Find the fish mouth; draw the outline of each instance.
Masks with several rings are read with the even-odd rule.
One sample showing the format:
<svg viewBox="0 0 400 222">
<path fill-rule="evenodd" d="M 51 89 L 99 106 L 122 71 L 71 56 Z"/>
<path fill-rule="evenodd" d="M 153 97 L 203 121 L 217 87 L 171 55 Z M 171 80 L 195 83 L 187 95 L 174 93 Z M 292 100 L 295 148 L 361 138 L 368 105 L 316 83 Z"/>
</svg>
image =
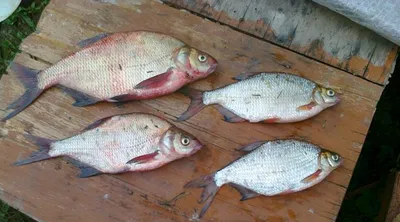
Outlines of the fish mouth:
<svg viewBox="0 0 400 222">
<path fill-rule="evenodd" d="M 203 144 L 199 144 L 194 147 L 194 152 L 200 151 L 199 150 L 203 147 L 205 146 Z"/>
</svg>

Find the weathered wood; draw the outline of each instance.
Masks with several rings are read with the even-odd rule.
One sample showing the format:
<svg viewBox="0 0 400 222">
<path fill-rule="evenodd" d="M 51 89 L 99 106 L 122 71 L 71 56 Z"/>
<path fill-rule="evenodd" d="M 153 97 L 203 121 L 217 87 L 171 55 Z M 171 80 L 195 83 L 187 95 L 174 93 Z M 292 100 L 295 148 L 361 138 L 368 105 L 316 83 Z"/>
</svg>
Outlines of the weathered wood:
<svg viewBox="0 0 400 222">
<path fill-rule="evenodd" d="M 388 211 L 386 217 L 385 221 L 388 222 L 395 222 L 394 218 L 395 219 L 397 216 L 397 220 L 400 220 L 400 172 L 397 172 L 395 182 L 393 188 L 392 195 Z"/>
<path fill-rule="evenodd" d="M 0 197 L 19 209 L 43 221 L 109 221 L 113 218 L 117 221 L 147 221 L 151 220 L 186 221 L 195 218 L 201 206 L 197 202 L 201 190 L 186 190 L 190 193 L 177 200 L 174 207 L 161 204 L 184 191 L 182 187 L 188 180 L 213 172 L 239 156 L 235 149 L 243 145 L 260 140 L 292 137 L 307 140 L 339 153 L 345 158 L 344 166 L 335 171 L 323 182 L 303 192 L 270 198 L 260 197 L 239 203 L 239 194 L 229 187 L 222 187 L 204 220 L 237 221 L 268 220 L 273 221 L 295 220 L 330 221 L 335 219 L 373 116 L 376 104 L 382 92 L 382 87 L 279 47 L 193 15 L 156 2 L 148 1 L 112 0 L 53 0 L 45 10 L 38 25 L 38 31 L 26 39 L 21 46 L 22 52 L 15 60 L 31 68 L 42 69 L 77 50 L 76 43 L 97 33 L 133 30 L 152 30 L 170 34 L 214 56 L 220 63 L 215 75 L 191 85 L 196 88 L 207 89 L 219 87 L 232 82 L 231 78 L 243 71 L 281 71 L 294 73 L 340 90 L 343 98 L 340 104 L 307 121 L 293 124 L 252 124 L 248 123 L 234 124 L 225 123 L 218 112 L 210 106 L 186 122 L 174 123 L 179 127 L 193 134 L 207 145 L 204 149 L 192 157 L 177 161 L 155 171 L 139 173 L 127 173 L 119 175 L 105 175 L 88 179 L 76 179 L 77 170 L 59 159 L 18 167 L 9 166 L 12 162 L 27 155 L 35 146 L 26 142 L 22 135 L 24 131 L 40 136 L 60 139 L 72 135 L 94 120 L 114 114 L 136 111 L 157 113 L 173 120 L 186 109 L 189 100 L 178 93 L 152 100 L 129 103 L 120 108 L 108 103 L 82 108 L 72 106 L 72 99 L 55 88 L 49 89 L 33 104 L 14 118 L 0 125 L 0 146 L 7 155 L 0 157 Z M 4 76 L 0 84 L 0 117 L 5 115 L 4 107 L 23 93 L 23 88 L 13 73 Z"/>
<path fill-rule="evenodd" d="M 277 44 L 349 72 L 380 84 L 385 84 L 393 71 L 398 49 L 396 45 L 370 30 L 361 26 L 347 18 L 311 1 L 305 0 L 270 0 L 266 1 L 254 0 L 243 1 L 239 0 L 162 0 L 165 2 L 200 14 L 206 17 Z"/>
</svg>

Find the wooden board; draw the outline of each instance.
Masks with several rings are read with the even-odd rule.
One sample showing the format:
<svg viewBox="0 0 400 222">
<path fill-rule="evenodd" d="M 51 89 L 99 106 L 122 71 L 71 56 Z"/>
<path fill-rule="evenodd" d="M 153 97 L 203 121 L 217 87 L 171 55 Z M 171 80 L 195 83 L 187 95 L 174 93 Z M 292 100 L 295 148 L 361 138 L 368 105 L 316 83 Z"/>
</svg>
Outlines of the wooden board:
<svg viewBox="0 0 400 222">
<path fill-rule="evenodd" d="M 252 0 L 163 0 L 164 2 L 198 13 L 202 16 L 217 21 L 241 31 L 272 42 L 281 46 L 295 51 L 338 68 L 380 84 L 386 84 L 395 64 L 398 47 L 394 44 L 368 29 L 359 25 L 347 18 L 309 0 L 270 0 L 266 1 Z"/>
<path fill-rule="evenodd" d="M 293 124 L 252 124 L 248 123 L 230 124 L 223 121 L 220 114 L 212 107 L 208 107 L 188 121 L 174 124 L 199 138 L 207 146 L 192 157 L 177 161 L 151 172 L 104 175 L 87 179 L 75 178 L 79 171 L 60 158 L 20 167 L 10 166 L 15 160 L 25 157 L 36 148 L 22 137 L 24 131 L 40 136 L 58 139 L 70 136 L 97 119 L 110 115 L 137 111 L 155 113 L 174 121 L 187 107 L 190 100 L 178 93 L 156 99 L 129 103 L 120 108 L 108 103 L 104 103 L 84 108 L 73 107 L 71 98 L 56 88 L 49 89 L 31 106 L 14 118 L 0 125 L 0 149 L 4 155 L 0 155 L 0 198 L 26 213 L 42 221 L 179 221 L 196 220 L 201 205 L 197 204 L 201 190 L 185 190 L 181 187 L 188 181 L 219 169 L 239 156 L 235 148 L 255 141 L 288 137 L 301 139 L 318 144 L 325 148 L 340 153 L 344 158 L 344 165 L 319 184 L 305 191 L 285 196 L 269 197 L 258 197 L 241 203 L 238 193 L 228 186 L 222 188 L 203 220 L 232 221 L 284 221 L 288 220 L 309 221 L 330 221 L 335 220 L 370 124 L 383 87 L 290 51 L 201 18 L 197 16 L 154 1 L 108 0 L 52 0 L 43 13 L 39 23 L 37 32 L 26 38 L 21 46 L 22 53 L 14 60 L 31 68 L 44 69 L 61 58 L 77 50 L 76 43 L 101 32 L 112 32 L 132 30 L 149 30 L 167 33 L 211 54 L 218 60 L 220 65 L 214 74 L 208 78 L 191 85 L 197 89 L 211 89 L 231 83 L 231 78 L 244 71 L 274 71 L 289 72 L 312 79 L 324 85 L 332 87 L 342 92 L 342 102 L 309 120 Z M 11 72 L 0 81 L 0 116 L 5 116 L 5 106 L 23 93 L 23 87 Z M 185 191 L 184 197 L 168 205 L 164 203 Z"/>
<path fill-rule="evenodd" d="M 400 172 L 397 172 L 396 176 L 395 177 L 395 182 L 393 188 L 392 195 L 388 211 L 386 217 L 385 221 L 388 222 L 396 222 L 400 221 Z M 397 218 L 396 219 L 396 220 L 393 219 Z"/>
</svg>

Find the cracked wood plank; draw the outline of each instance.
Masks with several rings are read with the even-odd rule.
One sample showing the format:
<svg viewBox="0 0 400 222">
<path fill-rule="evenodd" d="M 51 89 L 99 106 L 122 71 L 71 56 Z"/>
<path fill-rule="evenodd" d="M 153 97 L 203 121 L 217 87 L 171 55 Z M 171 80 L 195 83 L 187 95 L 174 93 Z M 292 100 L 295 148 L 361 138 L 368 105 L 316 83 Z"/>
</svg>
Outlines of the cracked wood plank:
<svg viewBox="0 0 400 222">
<path fill-rule="evenodd" d="M 88 218 L 98 221 L 128 221 L 145 220 L 186 221 L 195 218 L 201 206 L 197 202 L 201 190 L 189 190 L 189 194 L 176 201 L 175 206 L 167 206 L 160 204 L 183 192 L 183 184 L 189 180 L 214 171 L 222 167 L 239 156 L 235 149 L 245 144 L 260 140 L 291 137 L 307 140 L 339 153 L 345 157 L 344 166 L 335 171 L 321 183 L 305 191 L 285 196 L 256 198 L 245 202 L 239 202 L 239 194 L 229 187 L 222 187 L 204 220 L 237 220 L 246 221 L 261 220 L 280 221 L 295 218 L 301 220 L 331 221 L 335 219 L 370 125 L 377 102 L 382 92 L 382 87 L 279 47 L 270 44 L 201 18 L 155 2 L 146 1 L 110 0 L 53 0 L 45 10 L 40 20 L 37 32 L 26 38 L 21 46 L 23 53 L 16 56 L 16 61 L 34 69 L 43 69 L 78 49 L 76 43 L 101 32 L 110 32 L 147 29 L 170 34 L 213 55 L 220 63 L 218 70 L 210 77 L 191 85 L 196 88 L 207 89 L 219 87 L 232 82 L 231 78 L 242 71 L 255 70 L 292 72 L 338 89 L 343 93 L 343 101 L 337 106 L 323 112 L 315 118 L 295 124 L 231 124 L 223 122 L 219 113 L 210 106 L 188 121 L 174 124 L 198 137 L 207 146 L 194 156 L 174 162 L 154 171 L 139 173 L 128 173 L 117 175 L 104 175 L 87 180 L 74 178 L 78 171 L 61 159 L 51 160 L 22 167 L 11 167 L 10 163 L 25 156 L 37 147 L 26 142 L 22 135 L 24 131 L 40 136 L 61 139 L 72 135 L 94 120 L 110 115 L 136 111 L 161 114 L 172 121 L 185 110 L 189 100 L 178 93 L 156 99 L 129 103 L 120 108 L 108 103 L 82 108 L 72 106 L 72 99 L 56 88 L 49 89 L 30 107 L 6 123 L 1 123 L 0 146 L 8 155 L 2 157 L 0 165 L 0 198 L 38 219 L 46 221 L 84 221 Z M 0 81 L 0 116 L 5 115 L 4 107 L 24 92 L 23 88 L 12 72 Z M 64 201 L 66 197 L 81 197 L 75 201 Z M 57 182 L 48 184 L 48 178 L 54 178 Z M 71 213 L 61 208 L 72 209 Z"/>
<path fill-rule="evenodd" d="M 266 1 L 254 0 L 162 0 L 165 2 L 200 14 L 204 16 L 258 37 L 272 42 L 356 75 L 360 76 L 378 84 L 386 84 L 394 68 L 398 47 L 381 36 L 341 15 L 311 1 L 305 0 L 270 0 Z"/>
</svg>

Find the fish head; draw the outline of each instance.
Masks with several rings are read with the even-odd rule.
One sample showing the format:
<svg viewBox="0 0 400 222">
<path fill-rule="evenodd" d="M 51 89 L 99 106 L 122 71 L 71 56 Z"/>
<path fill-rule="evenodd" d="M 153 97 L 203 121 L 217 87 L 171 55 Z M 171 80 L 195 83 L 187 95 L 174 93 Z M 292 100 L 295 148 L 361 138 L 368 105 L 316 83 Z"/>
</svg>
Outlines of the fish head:
<svg viewBox="0 0 400 222">
<path fill-rule="evenodd" d="M 325 108 L 333 106 L 340 102 L 340 98 L 338 94 L 332 89 L 323 87 L 317 87 L 315 91 L 314 89 L 314 93 L 313 97 L 316 102 L 321 106 Z"/>
<path fill-rule="evenodd" d="M 169 150 L 169 153 L 171 153 L 180 157 L 185 156 L 189 156 L 195 153 L 200 150 L 203 146 L 203 144 L 196 138 L 192 135 L 176 127 L 173 127 L 168 130 L 167 134 L 167 138 L 164 138 L 164 140 L 165 148 Z"/>
<path fill-rule="evenodd" d="M 191 80 L 195 80 L 206 77 L 215 71 L 218 64 L 217 60 L 208 54 L 197 49 L 186 46 L 180 49 L 177 54 L 175 60 L 176 67 L 181 70 L 188 74 Z"/>
<path fill-rule="evenodd" d="M 322 150 L 319 156 L 320 160 L 320 165 L 323 170 L 329 172 L 339 167 L 343 162 L 343 158 L 338 154 L 334 152 L 326 150 Z"/>
</svg>

